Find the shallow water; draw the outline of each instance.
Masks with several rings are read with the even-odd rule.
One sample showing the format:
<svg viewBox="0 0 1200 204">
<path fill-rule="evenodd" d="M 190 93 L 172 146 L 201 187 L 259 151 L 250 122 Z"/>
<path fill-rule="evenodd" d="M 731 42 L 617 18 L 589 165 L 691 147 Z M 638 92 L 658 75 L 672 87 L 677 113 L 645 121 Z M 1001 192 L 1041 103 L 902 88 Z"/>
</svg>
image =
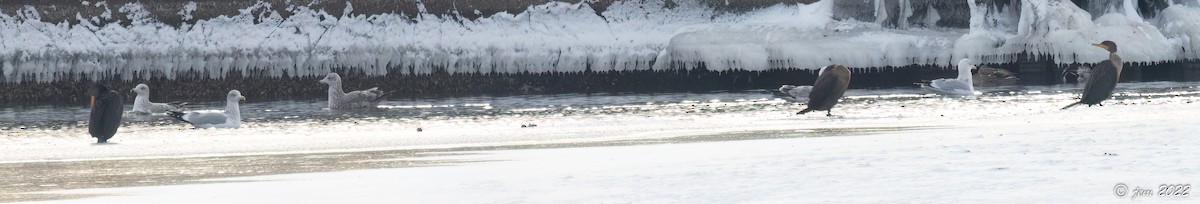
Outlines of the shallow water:
<svg viewBox="0 0 1200 204">
<path fill-rule="evenodd" d="M 634 94 L 605 93 L 593 94 L 528 95 L 495 97 L 485 96 L 453 98 L 392 100 L 382 102 L 379 109 L 358 110 L 345 112 L 330 111 L 326 106 L 326 101 L 255 101 L 252 96 L 240 105 L 244 124 L 269 123 L 356 121 L 375 121 L 383 119 L 397 119 L 409 121 L 438 120 L 461 118 L 490 118 L 583 115 L 633 115 L 662 116 L 683 114 L 787 110 L 803 108 L 784 100 L 770 90 L 755 90 L 734 92 Z M 981 105 L 1016 102 L 1029 102 L 1070 104 L 1082 89 L 1081 85 L 1066 84 L 1046 86 L 977 87 L 979 95 L 968 97 L 941 97 L 918 88 L 856 89 L 849 90 L 837 109 L 883 104 L 936 109 L 949 103 L 944 103 L 946 99 L 961 99 L 957 102 Z M 49 130 L 85 128 L 88 115 L 88 107 L 66 106 L 0 107 L 0 131 Z M 1157 103 L 1190 102 L 1200 95 L 1200 82 L 1144 82 L 1119 84 L 1113 98 L 1105 103 Z M 144 115 L 126 113 L 126 126 L 148 126 L 169 125 L 181 123 L 161 114 Z M 219 110 L 224 108 L 224 102 L 190 103 L 186 108 L 192 110 Z M 1176 98 L 1181 101 L 1164 100 L 1140 101 L 1136 99 L 1151 99 Z M 132 105 L 127 103 L 126 110 L 132 110 Z"/>
</svg>

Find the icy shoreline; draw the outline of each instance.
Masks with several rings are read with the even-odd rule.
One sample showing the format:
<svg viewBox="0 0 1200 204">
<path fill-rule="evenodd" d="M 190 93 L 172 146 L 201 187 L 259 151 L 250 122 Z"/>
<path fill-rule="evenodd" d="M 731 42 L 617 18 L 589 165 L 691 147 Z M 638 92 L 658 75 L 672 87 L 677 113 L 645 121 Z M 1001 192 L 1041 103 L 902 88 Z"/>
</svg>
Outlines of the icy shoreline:
<svg viewBox="0 0 1200 204">
<path fill-rule="evenodd" d="M 199 73 L 208 78 L 222 79 L 230 73 L 267 77 L 322 75 L 336 69 L 347 68 L 370 75 L 448 73 L 550 73 L 621 70 L 676 69 L 736 70 L 813 69 L 835 62 L 858 68 L 921 65 L 945 66 L 959 58 L 971 58 L 984 63 L 1012 63 L 1021 56 L 1047 57 L 1055 64 L 1093 63 L 1104 56 L 1102 51 L 1088 44 L 1110 39 L 1119 43 L 1126 62 L 1151 63 L 1198 59 L 1200 29 L 1195 25 L 1200 8 L 1182 4 L 1172 5 L 1153 18 L 1140 17 L 1134 4 L 1092 15 L 1068 1 L 1046 0 L 1020 4 L 970 6 L 971 24 L 969 29 L 938 26 L 939 12 L 931 6 L 922 13 L 913 13 L 913 3 L 886 6 L 910 9 L 888 15 L 887 8 L 878 6 L 874 23 L 833 16 L 836 4 L 825 1 L 805 5 L 781 4 L 759 9 L 728 13 L 709 6 L 705 1 L 682 1 L 669 5 L 661 1 L 615 1 L 599 13 L 588 3 L 554 2 L 531 6 L 520 13 L 500 13 L 475 19 L 452 15 L 437 15 L 421 8 L 416 14 L 354 14 L 354 5 L 348 3 L 341 12 L 317 10 L 301 5 L 287 5 L 287 17 L 264 2 L 240 10 L 240 14 L 199 20 L 176 27 L 157 21 L 142 4 L 109 5 L 96 2 L 88 5 L 106 8 L 99 16 L 77 16 L 78 24 L 41 21 L 40 14 L 32 7 L 0 15 L 0 68 L 5 82 L 50 82 L 71 75 L 97 80 L 114 75 L 123 80 L 142 80 L 154 77 L 173 79 L 181 73 Z M 178 15 L 186 15 L 195 9 L 183 9 Z M 928 20 L 924 22 L 909 22 L 908 18 Z"/>
<path fill-rule="evenodd" d="M 367 170 L 212 179 L 218 183 L 120 188 L 85 189 L 39 192 L 60 195 L 97 195 L 88 199 L 48 201 L 44 203 L 151 203 L 163 201 L 222 202 L 378 202 L 382 201 L 474 203 L 479 202 L 524 203 L 601 202 L 839 202 L 862 203 L 895 202 L 1022 202 L 1123 202 L 1134 200 L 1181 203 L 1194 202 L 1195 197 L 1114 197 L 1113 187 L 1119 183 L 1151 189 L 1159 184 L 1196 183 L 1195 155 L 1200 146 L 1189 134 L 1192 124 L 1178 119 L 1195 115 L 1199 103 L 1151 105 L 1111 105 L 1107 107 L 1010 115 L 961 117 L 956 111 L 941 112 L 949 117 L 910 117 L 902 123 L 945 124 L 944 128 L 913 130 L 870 135 L 628 146 L 474 152 L 479 154 L 436 156 L 428 159 L 438 159 L 486 162 L 450 166 Z M 762 123 L 727 117 L 724 121 L 757 125 Z M 848 127 L 869 126 L 856 118 Z M 824 121 L 822 126 L 840 124 L 839 119 Z M 895 120 L 880 120 L 884 123 L 900 123 Z M 790 129 L 798 128 L 792 119 Z M 321 191 L 317 194 L 299 193 Z"/>
</svg>

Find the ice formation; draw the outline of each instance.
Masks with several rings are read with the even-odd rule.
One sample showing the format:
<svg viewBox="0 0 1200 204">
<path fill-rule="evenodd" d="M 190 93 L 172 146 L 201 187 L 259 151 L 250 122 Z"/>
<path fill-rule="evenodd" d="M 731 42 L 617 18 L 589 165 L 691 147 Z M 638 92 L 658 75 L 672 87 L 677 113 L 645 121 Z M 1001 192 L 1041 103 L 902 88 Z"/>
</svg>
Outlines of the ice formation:
<svg viewBox="0 0 1200 204">
<path fill-rule="evenodd" d="M 141 4 L 108 5 L 103 1 L 89 5 L 113 9 L 98 16 L 76 16 L 80 23 L 44 22 L 31 5 L 14 13 L 0 13 L 0 82 L 53 81 L 65 76 L 86 76 L 95 79 L 119 74 L 125 80 L 162 76 L 171 79 L 190 73 L 219 79 L 233 73 L 271 77 L 292 76 L 320 76 L 339 68 L 351 68 L 369 75 L 447 73 L 530 73 L 661 69 L 756 70 L 779 69 L 814 69 L 835 63 L 856 67 L 897 67 L 911 65 L 935 65 L 947 67 L 955 60 L 966 58 L 981 63 L 1014 62 L 1020 54 L 1050 58 L 1055 63 L 1093 63 L 1104 59 L 1105 53 L 1088 45 L 1109 39 L 1122 45 L 1119 54 L 1129 62 L 1146 63 L 1200 59 L 1200 24 L 1200 3 L 1173 4 L 1154 17 L 1143 17 L 1131 0 L 1122 1 L 1120 8 L 1092 14 L 1066 0 L 1031 0 L 999 5 L 967 1 L 968 8 L 936 10 L 932 5 L 946 2 L 911 0 L 847 0 L 873 11 L 872 19 L 839 18 L 835 6 L 846 4 L 827 0 L 809 4 L 781 4 L 744 12 L 726 13 L 696 1 L 676 1 L 670 6 L 661 1 L 616 1 L 599 14 L 586 2 L 576 4 L 557 2 L 531 6 L 519 14 L 501 13 L 472 20 L 452 15 L 435 15 L 423 11 L 411 18 L 403 14 L 364 15 L 346 11 L 341 17 L 300 5 L 288 5 L 289 18 L 267 8 L 271 5 L 264 2 L 242 10 L 236 15 L 196 20 L 179 26 L 166 25 L 152 18 Z M 968 27 L 937 26 L 956 17 L 960 9 L 970 12 Z M 186 20 L 198 9 L 191 3 L 177 13 Z M 129 22 L 122 22 L 113 15 L 128 17 Z"/>
<path fill-rule="evenodd" d="M 658 63 L 656 67 L 759 70 L 785 68 L 811 69 L 834 63 L 855 67 L 895 67 L 919 64 L 947 66 L 955 59 L 966 58 L 985 63 L 1000 63 L 1015 62 L 1019 56 L 1026 55 L 1060 64 L 1099 62 L 1107 56 L 1103 51 L 1092 48 L 1091 44 L 1106 40 L 1122 42 L 1121 54 L 1129 62 L 1148 63 L 1181 60 L 1197 59 L 1195 49 L 1200 47 L 1189 39 L 1200 33 L 1196 12 L 1200 9 L 1181 5 L 1172 5 L 1158 17 L 1151 19 L 1143 18 L 1132 1 L 1124 1 L 1121 8 L 1095 17 L 1067 0 L 1033 0 L 1005 5 L 989 5 L 967 0 L 971 14 L 968 29 L 937 27 L 910 27 L 914 3 L 906 0 L 896 1 L 900 8 L 900 15 L 889 15 L 887 0 L 873 1 L 876 16 L 873 22 L 864 22 L 854 19 L 832 20 L 828 1 L 798 6 L 796 17 L 780 22 L 757 24 L 713 24 L 689 27 L 674 37 L 658 59 L 672 64 Z M 926 25 L 934 24 L 942 17 L 931 7 L 923 17 Z M 898 18 L 894 27 L 886 25 L 890 18 Z M 800 21 L 808 25 L 798 26 Z"/>
</svg>

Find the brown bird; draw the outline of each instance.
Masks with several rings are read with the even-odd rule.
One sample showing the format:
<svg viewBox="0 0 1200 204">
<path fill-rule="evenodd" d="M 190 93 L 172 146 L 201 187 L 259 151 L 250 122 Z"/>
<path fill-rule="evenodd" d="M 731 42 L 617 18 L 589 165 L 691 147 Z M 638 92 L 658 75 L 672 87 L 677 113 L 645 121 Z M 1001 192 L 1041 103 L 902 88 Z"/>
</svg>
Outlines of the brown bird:
<svg viewBox="0 0 1200 204">
<path fill-rule="evenodd" d="M 832 107 L 836 105 L 843 96 L 848 87 L 851 77 L 851 73 L 848 68 L 843 65 L 837 64 L 824 67 L 819 71 L 818 76 L 810 93 L 807 108 L 796 114 L 804 114 L 813 111 L 818 111 L 822 110 L 827 111 L 827 116 L 832 116 L 831 111 Z"/>
<path fill-rule="evenodd" d="M 1096 105 L 1102 105 L 1101 102 L 1111 97 L 1113 91 L 1118 81 L 1123 67 L 1121 58 L 1116 54 L 1117 50 L 1117 45 L 1111 41 L 1104 41 L 1099 44 L 1093 44 L 1094 46 L 1106 49 L 1110 54 L 1109 59 L 1100 62 L 1092 68 L 1089 78 L 1086 82 L 1084 88 L 1080 101 L 1067 106 L 1061 109 L 1067 109 L 1077 105 L 1084 104 L 1089 106 Z"/>
</svg>

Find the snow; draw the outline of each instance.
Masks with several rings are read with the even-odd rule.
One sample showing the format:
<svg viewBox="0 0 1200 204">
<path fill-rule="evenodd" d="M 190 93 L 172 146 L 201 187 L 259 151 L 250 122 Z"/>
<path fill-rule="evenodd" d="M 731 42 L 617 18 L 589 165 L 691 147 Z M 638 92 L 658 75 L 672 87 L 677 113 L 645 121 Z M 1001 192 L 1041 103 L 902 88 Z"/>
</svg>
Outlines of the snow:
<svg viewBox="0 0 1200 204">
<path fill-rule="evenodd" d="M 209 78 L 223 78 L 230 72 L 260 70 L 267 76 L 321 76 L 335 67 L 352 67 L 370 75 L 430 73 L 439 70 L 455 73 L 577 72 L 586 71 L 705 68 L 711 70 L 815 69 L 834 63 L 855 67 L 897 67 L 917 64 L 947 66 L 964 57 L 982 63 L 1005 63 L 1015 61 L 1017 55 L 1026 51 L 1039 57 L 1053 57 L 1054 63 L 1093 63 L 1105 58 L 1103 50 L 1092 48 L 1089 44 L 1111 39 L 1121 45 L 1118 53 L 1128 62 L 1157 62 L 1199 59 L 1200 42 L 1193 41 L 1200 32 L 1194 24 L 1199 21 L 1195 5 L 1174 4 L 1153 19 L 1143 19 L 1136 11 L 1136 5 L 1124 0 L 1122 8 L 1093 14 L 1063 0 L 1030 0 L 1018 4 L 992 5 L 969 1 L 970 28 L 950 28 L 933 26 L 945 17 L 931 7 L 924 13 L 915 12 L 923 2 L 873 0 L 875 20 L 833 19 L 834 2 L 822 1 L 807 5 L 782 4 L 739 13 L 725 13 L 697 1 L 680 1 L 668 8 L 663 1 L 617 1 L 599 15 L 586 3 L 553 2 L 531 6 L 523 13 L 501 13 L 473 20 L 450 15 L 432 15 L 423 10 L 412 19 L 403 14 L 360 15 L 349 12 L 339 17 L 301 5 L 286 5 L 292 16 L 285 18 L 264 2 L 240 10 L 239 14 L 199 20 L 176 27 L 155 21 L 141 4 L 109 5 L 103 1 L 90 4 L 107 10 L 99 16 L 76 16 L 82 23 L 43 22 L 33 6 L 0 16 L 0 65 L 5 81 L 54 81 L 64 74 L 85 75 L 95 80 L 107 74 L 120 74 L 125 81 L 160 76 L 172 79 L 190 71 Z M 178 12 L 186 19 L 197 9 L 193 1 Z M 117 23 L 113 15 L 126 15 L 132 22 Z M 923 21 L 908 22 L 909 17 Z"/>
<path fill-rule="evenodd" d="M 997 5 L 981 5 L 973 0 L 968 2 L 971 17 L 969 30 L 934 27 L 911 28 L 908 19 L 913 16 L 912 2 L 898 1 L 899 15 L 889 16 L 886 1 L 874 1 L 876 18 L 874 22 L 863 22 L 852 19 L 829 21 L 832 3 L 822 2 L 797 6 L 801 11 L 791 16 L 777 15 L 781 18 L 820 23 L 826 26 L 796 26 L 791 22 L 756 24 L 710 24 L 686 28 L 672 39 L 657 61 L 669 60 L 672 64 L 655 64 L 656 68 L 689 68 L 762 70 L 788 68 L 811 69 L 834 63 L 860 68 L 873 67 L 897 67 L 917 64 L 947 66 L 958 59 L 966 58 L 985 63 L 1004 63 L 1015 62 L 1018 56 L 1028 51 L 1035 59 L 1047 58 L 1056 64 L 1092 63 L 1104 60 L 1107 56 L 1103 49 L 1096 49 L 1090 45 L 1107 40 L 1115 41 L 1122 48 L 1117 52 L 1128 62 L 1160 62 L 1195 59 L 1179 55 L 1186 50 L 1194 50 L 1194 45 L 1180 42 L 1189 39 L 1178 36 L 1196 33 L 1190 30 L 1171 30 L 1185 34 L 1164 35 L 1159 27 L 1197 22 L 1196 16 L 1175 15 L 1156 24 L 1142 18 L 1131 1 L 1126 1 L 1122 10 L 1096 14 L 1098 18 L 1068 1 L 1056 0 L 1033 0 L 1001 7 Z M 931 8 L 923 18 L 929 20 L 942 18 Z M 887 20 L 896 16 L 898 25 L 890 27 Z"/>
<path fill-rule="evenodd" d="M 472 152 L 477 154 L 438 157 L 451 160 L 484 161 L 449 166 L 367 170 L 213 179 L 207 184 L 68 190 L 41 193 L 90 194 L 97 197 L 36 203 L 244 203 L 367 203 L 390 202 L 437 203 L 851 203 L 1111 203 L 1137 201 L 1161 203 L 1195 203 L 1196 197 L 1114 197 L 1113 190 L 1117 183 L 1144 188 L 1155 188 L 1160 184 L 1195 184 L 1200 141 L 1193 138 L 1193 121 L 1178 120 L 1200 114 L 1200 103 L 1120 105 L 1062 111 L 1035 111 L 1054 109 L 1054 103 L 1022 103 L 1016 114 L 994 114 L 966 107 L 941 111 L 946 117 L 921 116 L 874 121 L 859 119 L 766 119 L 767 127 L 779 120 L 787 120 L 794 125 L 776 128 L 801 132 L 817 128 L 868 128 L 886 124 L 928 127 L 894 132 L 858 133 L 843 136 L 604 147 Z M 759 124 L 736 116 L 727 123 Z M 741 131 L 766 130 L 755 124 Z"/>
<path fill-rule="evenodd" d="M 440 16 L 423 13 L 416 19 L 409 19 L 402 14 L 354 15 L 335 16 L 303 6 L 288 6 L 295 15 L 285 19 L 278 12 L 262 10 L 270 3 L 261 3 L 241 10 L 237 15 L 198 20 L 176 28 L 149 18 L 139 3 L 122 4 L 115 13 L 124 13 L 133 20 L 132 25 L 124 27 L 117 23 L 96 23 L 115 21 L 108 16 L 74 25 L 41 21 L 31 6 L 15 14 L 0 14 L 1 40 L 0 58 L 5 64 L 5 79 L 12 81 L 55 81 L 58 73 L 87 74 L 94 79 L 105 73 L 120 73 L 125 80 L 155 76 L 173 78 L 186 71 L 195 71 L 211 78 L 221 78 L 229 71 L 265 70 L 268 76 L 297 75 L 303 76 L 324 75 L 333 67 L 354 67 L 372 75 L 388 74 L 389 68 L 408 74 L 428 73 L 441 68 L 453 73 L 474 72 L 507 72 L 582 71 L 589 66 L 594 70 L 647 69 L 657 49 L 679 26 L 707 21 L 713 10 L 697 3 L 666 10 L 680 13 L 659 12 L 661 6 L 617 2 L 605 12 L 610 16 L 598 16 L 586 3 L 574 4 L 554 2 L 532 6 L 525 12 L 518 14 L 502 13 L 472 21 L 453 16 Z M 194 10 L 189 7 L 179 13 L 184 16 Z M 642 15 L 651 11 L 659 14 Z"/>
<path fill-rule="evenodd" d="M 185 4 L 178 14 L 181 15 L 182 19 L 185 20 L 189 20 L 193 19 L 193 17 L 191 13 L 197 10 L 197 5 L 194 1 L 190 1 L 186 4 Z"/>
<path fill-rule="evenodd" d="M 1162 11 L 1158 17 L 1159 24 L 1163 35 L 1171 39 L 1176 40 L 1186 48 L 1200 48 L 1200 21 L 1189 20 L 1196 16 L 1200 16 L 1200 7 L 1192 7 L 1177 5 L 1172 5 Z M 1183 49 L 1180 54 L 1180 58 L 1193 59 L 1200 58 L 1200 50 L 1192 49 Z M 1200 6 L 1199 2 L 1197 6 Z"/>
</svg>

